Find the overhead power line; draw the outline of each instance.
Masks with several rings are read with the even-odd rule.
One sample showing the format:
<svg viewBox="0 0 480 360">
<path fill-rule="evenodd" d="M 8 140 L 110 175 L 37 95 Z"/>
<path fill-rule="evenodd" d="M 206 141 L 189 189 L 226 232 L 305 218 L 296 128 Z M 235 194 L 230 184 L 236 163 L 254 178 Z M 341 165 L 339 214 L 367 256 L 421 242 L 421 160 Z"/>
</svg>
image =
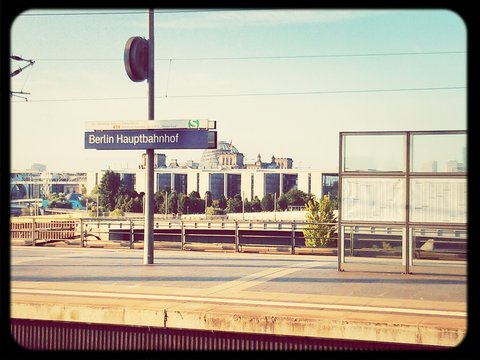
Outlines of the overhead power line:
<svg viewBox="0 0 480 360">
<path fill-rule="evenodd" d="M 147 14 L 147 9 L 143 11 L 86 11 L 64 12 L 42 13 L 28 13 L 20 14 L 19 16 L 29 17 L 40 16 L 89 16 L 118 15 L 143 15 Z M 258 9 L 238 9 L 228 8 L 226 9 L 222 8 L 217 9 L 182 9 L 160 10 L 154 10 L 154 13 L 159 14 L 170 14 L 187 13 L 210 12 L 237 11 L 251 11 L 253 10 L 258 11 Z"/>
<path fill-rule="evenodd" d="M 309 55 L 290 55 L 268 56 L 255 56 L 233 57 L 196 57 L 174 58 L 156 58 L 155 61 L 211 61 L 234 60 L 256 60 L 287 59 L 297 59 L 320 58 L 352 57 L 370 57 L 393 56 L 409 56 L 432 55 L 461 54 L 465 54 L 467 51 L 432 51 L 430 52 L 402 52 L 380 53 L 364 53 L 342 54 L 331 54 Z M 79 62 L 86 61 L 84 62 L 107 61 L 122 61 L 124 60 L 121 58 L 63 58 L 51 59 L 48 58 L 44 59 L 37 59 L 37 61 L 42 61 L 55 62 L 53 61 Z"/>
<path fill-rule="evenodd" d="M 385 89 L 371 89 L 349 90 L 320 91 L 291 92 L 260 93 L 231 94 L 216 94 L 194 95 L 181 95 L 167 96 L 170 98 L 189 98 L 212 97 L 232 97 L 255 96 L 274 96 L 297 95 L 311 95 L 334 94 L 362 93 L 396 92 L 417 91 L 424 91 L 447 90 L 454 90 L 463 89 L 466 87 L 429 87 L 425 88 L 407 88 Z"/>
<path fill-rule="evenodd" d="M 412 88 L 401 88 L 379 89 L 368 89 L 346 90 L 320 91 L 288 92 L 256 93 L 219 94 L 175 95 L 155 97 L 156 99 L 177 98 L 198 98 L 221 97 L 244 97 L 267 96 L 283 96 L 306 95 L 344 94 L 367 93 L 403 92 L 420 91 L 460 90 L 466 88 L 466 86 L 454 86 L 450 87 L 434 87 Z M 113 97 L 91 98 L 84 98 L 44 99 L 32 100 L 29 102 L 68 102 L 91 101 L 104 101 L 127 100 L 134 100 L 147 99 L 144 95 L 143 97 Z"/>
</svg>

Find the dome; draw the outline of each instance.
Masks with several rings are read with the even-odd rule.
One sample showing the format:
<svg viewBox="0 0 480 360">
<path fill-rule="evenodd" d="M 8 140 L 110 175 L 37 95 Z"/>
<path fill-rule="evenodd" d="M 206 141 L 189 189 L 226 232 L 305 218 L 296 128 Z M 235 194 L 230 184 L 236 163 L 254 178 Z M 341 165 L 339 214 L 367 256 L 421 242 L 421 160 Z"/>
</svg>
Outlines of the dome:
<svg viewBox="0 0 480 360">
<path fill-rule="evenodd" d="M 219 141 L 217 145 L 217 149 L 206 149 L 203 153 L 200 162 L 200 168 L 209 169 L 215 169 L 219 168 L 218 154 L 227 153 L 240 154 L 240 152 L 234 147 L 230 141 L 230 143 L 225 141 Z"/>
</svg>

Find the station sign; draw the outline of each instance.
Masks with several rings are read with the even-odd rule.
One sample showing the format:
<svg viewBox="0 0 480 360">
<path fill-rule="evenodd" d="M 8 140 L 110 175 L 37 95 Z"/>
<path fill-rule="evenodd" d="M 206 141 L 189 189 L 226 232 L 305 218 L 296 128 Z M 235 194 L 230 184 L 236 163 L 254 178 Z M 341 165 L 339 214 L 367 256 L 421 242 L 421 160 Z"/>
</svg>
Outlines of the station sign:
<svg viewBox="0 0 480 360">
<path fill-rule="evenodd" d="M 216 121 L 207 119 L 174 119 L 172 120 L 153 120 L 131 121 L 92 121 L 86 122 L 86 130 L 104 131 L 105 130 L 143 130 L 148 129 L 152 130 L 163 129 L 216 129 Z"/>
<path fill-rule="evenodd" d="M 141 129 L 143 130 L 116 130 L 94 131 L 87 131 L 84 138 L 85 149 L 110 150 L 133 150 L 156 149 L 217 149 L 217 132 L 203 129 L 181 129 L 177 130 L 173 129 L 161 130 Z"/>
</svg>

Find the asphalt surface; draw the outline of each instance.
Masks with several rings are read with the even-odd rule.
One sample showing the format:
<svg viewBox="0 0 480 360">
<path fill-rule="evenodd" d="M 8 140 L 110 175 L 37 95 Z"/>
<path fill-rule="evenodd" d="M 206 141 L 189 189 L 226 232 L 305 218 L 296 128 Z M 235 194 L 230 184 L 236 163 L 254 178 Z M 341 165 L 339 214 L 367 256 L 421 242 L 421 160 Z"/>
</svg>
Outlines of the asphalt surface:
<svg viewBox="0 0 480 360">
<path fill-rule="evenodd" d="M 123 314 L 121 318 L 101 316 L 99 321 L 112 322 L 130 322 L 143 325 L 167 324 L 167 311 L 170 326 L 225 330 L 261 332 L 269 331 L 264 323 L 267 315 L 277 319 L 275 331 L 293 335 L 326 336 L 343 336 L 360 339 L 371 335 L 370 340 L 412 342 L 453 346 L 465 335 L 467 324 L 467 275 L 411 274 L 351 271 L 337 272 L 337 256 L 260 254 L 165 250 L 155 250 L 155 264 L 143 265 L 143 249 L 62 248 L 58 247 L 12 247 L 11 249 L 11 295 L 13 304 L 21 305 L 24 312 L 33 311 L 31 304 L 39 306 L 57 306 L 56 310 L 36 310 L 44 319 L 54 315 L 55 319 L 70 319 L 72 311 L 69 307 L 76 306 L 86 313 L 87 308 L 117 309 Z M 148 319 L 139 315 L 127 319 L 125 313 L 132 310 L 150 311 Z M 78 315 L 76 320 L 89 319 L 94 315 Z M 207 315 L 216 316 L 215 323 L 208 323 Z M 354 328 L 357 333 L 348 334 L 345 330 Z M 35 316 L 36 313 L 22 313 L 21 316 Z M 304 324 L 302 328 L 297 327 L 300 318 Z"/>
<path fill-rule="evenodd" d="M 467 290 L 467 277 L 458 275 L 424 274 L 407 275 L 398 273 L 364 272 L 349 271 L 337 272 L 337 256 L 326 256 L 226 253 L 186 251 L 155 251 L 155 264 L 143 265 L 143 250 L 48 248 L 14 247 L 11 254 L 11 279 L 13 283 L 23 281 L 43 283 L 59 283 L 63 282 L 76 283 L 92 282 L 98 284 L 128 286 L 151 286 L 155 287 L 172 286 L 183 288 L 206 288 L 252 276 L 266 270 L 289 269 L 288 273 L 267 278 L 255 285 L 248 289 L 256 292 L 269 291 L 300 294 L 353 296 L 360 297 L 393 298 L 466 302 Z"/>
</svg>

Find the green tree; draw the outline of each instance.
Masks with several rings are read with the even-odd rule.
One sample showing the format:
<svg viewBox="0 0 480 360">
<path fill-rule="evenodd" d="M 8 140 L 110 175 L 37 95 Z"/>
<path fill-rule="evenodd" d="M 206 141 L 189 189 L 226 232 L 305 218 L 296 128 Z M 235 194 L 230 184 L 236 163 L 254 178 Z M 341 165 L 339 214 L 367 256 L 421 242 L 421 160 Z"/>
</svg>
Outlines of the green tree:
<svg viewBox="0 0 480 360">
<path fill-rule="evenodd" d="M 72 208 L 72 204 L 67 200 L 65 194 L 63 193 L 51 193 L 49 197 L 47 207 L 50 208 L 57 208 L 70 209 Z"/>
<path fill-rule="evenodd" d="M 309 200 L 305 207 L 306 213 L 305 213 L 307 225 L 305 230 L 303 231 L 305 240 L 305 245 L 309 247 L 326 247 L 335 245 L 335 240 L 333 237 L 337 226 L 331 224 L 337 221 L 334 211 L 334 201 L 330 199 L 326 194 L 319 202 L 314 196 Z"/>
<path fill-rule="evenodd" d="M 187 195 L 183 193 L 179 193 L 178 196 L 178 212 L 179 214 L 183 214 L 187 212 L 187 208 L 189 205 L 189 199 Z"/>
<path fill-rule="evenodd" d="M 227 213 L 238 213 L 242 212 L 242 202 L 240 197 L 235 196 L 234 198 L 230 198 L 227 200 L 227 204 L 225 209 Z"/>
<path fill-rule="evenodd" d="M 131 198 L 131 200 L 132 202 L 130 211 L 136 213 L 143 213 L 143 196 L 141 195 L 137 196 L 139 197 Z"/>
<path fill-rule="evenodd" d="M 109 216 L 114 217 L 119 217 L 124 216 L 124 212 L 122 210 L 118 209 L 114 209 L 114 210 L 110 212 Z"/>
<path fill-rule="evenodd" d="M 196 191 L 192 191 L 189 195 L 189 207 L 188 212 L 192 214 L 196 214 L 203 213 L 205 212 L 204 205 L 204 200 L 201 199 L 199 193 Z"/>
<path fill-rule="evenodd" d="M 225 210 L 227 206 L 227 200 L 225 196 L 223 195 L 222 194 L 218 200 L 218 206 L 220 209 Z"/>
<path fill-rule="evenodd" d="M 244 199 L 244 211 L 247 213 L 252 212 L 252 204 L 248 199 Z"/>
<path fill-rule="evenodd" d="M 273 211 L 274 209 L 274 195 L 271 193 L 266 193 L 262 200 L 261 201 L 261 207 L 263 211 Z"/>
<path fill-rule="evenodd" d="M 258 196 L 254 196 L 254 197 L 250 203 L 252 213 L 253 212 L 260 212 L 262 211 L 262 207 L 260 199 L 259 200 Z"/>
<path fill-rule="evenodd" d="M 103 176 L 98 187 L 99 201 L 100 205 L 104 207 L 107 211 L 111 211 L 115 208 L 117 197 L 125 192 L 125 187 L 122 180 L 120 179 L 120 175 L 108 169 Z"/>
<path fill-rule="evenodd" d="M 286 210 L 288 206 L 288 200 L 286 195 L 284 194 L 282 194 L 277 200 L 277 208 L 282 211 Z"/>
<path fill-rule="evenodd" d="M 296 189 L 290 189 L 285 195 L 285 196 L 287 200 L 288 206 L 303 206 L 307 203 L 308 199 L 308 195 L 304 192 L 300 190 Z"/>
<path fill-rule="evenodd" d="M 164 193 L 160 192 L 156 192 L 154 195 L 154 213 L 164 213 Z"/>
<path fill-rule="evenodd" d="M 170 211 L 170 213 L 175 214 L 177 214 L 178 210 L 178 196 L 176 191 L 172 191 L 168 199 L 168 207 Z"/>
<path fill-rule="evenodd" d="M 210 191 L 206 191 L 205 193 L 205 197 L 206 207 L 211 207 L 213 202 L 213 196 L 211 192 Z"/>
</svg>

